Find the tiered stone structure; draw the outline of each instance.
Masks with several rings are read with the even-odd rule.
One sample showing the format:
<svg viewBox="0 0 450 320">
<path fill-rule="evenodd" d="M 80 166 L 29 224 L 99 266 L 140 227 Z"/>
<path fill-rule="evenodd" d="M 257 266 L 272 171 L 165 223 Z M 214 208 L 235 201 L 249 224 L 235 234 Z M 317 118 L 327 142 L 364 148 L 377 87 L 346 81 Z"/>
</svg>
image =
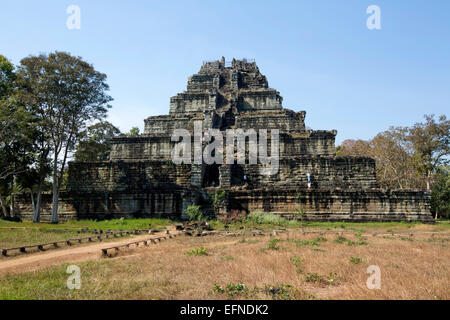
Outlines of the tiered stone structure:
<svg viewBox="0 0 450 320">
<path fill-rule="evenodd" d="M 121 136 L 112 139 L 112 150 L 109 162 L 95 163 L 69 163 L 69 188 L 61 194 L 61 210 L 63 216 L 80 218 L 145 217 L 155 216 L 182 217 L 187 206 L 191 204 L 202 204 L 204 208 L 222 218 L 244 214 L 256 210 L 300 217 L 307 220 L 356 221 L 433 221 L 429 209 L 429 194 L 421 191 L 392 191 L 380 189 L 376 181 L 374 160 L 366 157 L 337 157 L 335 153 L 335 141 L 336 131 L 307 130 L 305 126 L 306 111 L 295 112 L 282 107 L 282 98 L 278 91 L 269 87 L 266 77 L 261 74 L 256 63 L 245 60 L 233 60 L 230 65 L 223 57 L 220 61 L 204 62 L 199 72 L 188 79 L 187 90 L 171 98 L 169 115 L 149 117 L 145 121 L 145 131 L 143 135 L 133 137 Z M 212 128 L 224 131 L 228 129 L 279 129 L 280 158 L 278 174 L 269 176 L 261 174 L 262 164 L 225 164 L 221 165 L 189 164 L 176 165 L 172 162 L 171 153 L 175 143 L 170 140 L 174 129 L 188 129 L 192 134 L 195 120 L 202 121 L 204 129 Z M 31 216 L 31 209 L 25 198 L 16 201 L 16 210 L 25 218 Z M 216 190 L 226 190 L 225 197 L 213 205 L 208 195 Z M 308 186 L 308 174 L 311 182 Z"/>
</svg>

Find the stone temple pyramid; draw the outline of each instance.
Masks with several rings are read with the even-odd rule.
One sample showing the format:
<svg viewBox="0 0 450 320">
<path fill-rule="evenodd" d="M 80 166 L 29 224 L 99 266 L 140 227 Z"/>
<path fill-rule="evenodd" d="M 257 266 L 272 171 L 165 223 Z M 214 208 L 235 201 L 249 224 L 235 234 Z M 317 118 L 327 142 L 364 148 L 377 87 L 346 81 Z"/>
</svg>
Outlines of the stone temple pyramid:
<svg viewBox="0 0 450 320">
<path fill-rule="evenodd" d="M 61 195 L 60 219 L 78 218 L 149 217 L 158 216 L 180 218 L 185 217 L 185 209 L 192 204 L 202 205 L 203 210 L 219 218 L 231 218 L 244 215 L 252 211 L 261 211 L 313 221 L 433 221 L 429 208 L 430 195 L 424 191 L 383 190 L 377 185 L 374 159 L 366 157 L 337 157 L 335 153 L 335 130 L 307 130 L 305 126 L 306 111 L 296 112 L 282 107 L 283 98 L 277 90 L 270 88 L 266 77 L 261 74 L 255 62 L 244 59 L 228 62 L 223 58 L 217 61 L 204 62 L 198 73 L 188 78 L 186 91 L 178 94 L 170 99 L 169 114 L 145 118 L 145 133 L 138 136 L 120 136 L 112 139 L 111 161 L 95 163 L 69 163 L 69 186 Z M 175 144 L 171 138 L 174 129 L 186 129 L 193 134 L 195 122 L 201 123 L 204 129 L 217 129 L 224 132 L 229 129 L 253 129 L 257 132 L 262 129 L 279 131 L 279 168 L 276 174 L 266 175 L 261 173 L 265 165 L 259 162 L 255 164 L 225 164 L 174 164 L 171 154 Z M 25 218 L 32 215 L 31 204 L 24 198 L 15 210 Z M 51 212 L 49 206 L 45 206 L 45 201 L 52 202 L 49 194 L 48 199 L 44 197 L 43 218 Z M 272 142 L 270 133 L 267 138 L 269 146 Z"/>
</svg>

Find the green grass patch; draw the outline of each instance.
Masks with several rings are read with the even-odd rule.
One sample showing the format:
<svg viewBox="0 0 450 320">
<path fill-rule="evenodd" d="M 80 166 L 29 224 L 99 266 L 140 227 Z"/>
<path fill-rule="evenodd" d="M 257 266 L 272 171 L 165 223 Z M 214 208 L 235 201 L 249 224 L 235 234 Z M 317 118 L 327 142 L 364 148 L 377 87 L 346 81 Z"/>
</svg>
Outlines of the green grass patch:
<svg viewBox="0 0 450 320">
<path fill-rule="evenodd" d="M 342 236 L 337 237 L 334 241 L 333 239 L 333 242 L 337 243 L 341 243 L 340 244 L 348 241 L 348 239 Z"/>
<path fill-rule="evenodd" d="M 307 246 L 309 245 L 314 247 L 315 246 L 319 246 L 321 242 L 326 242 L 327 240 L 326 238 L 322 237 L 318 237 L 312 240 L 293 239 L 289 239 L 288 241 L 294 243 L 298 246 Z"/>
<path fill-rule="evenodd" d="M 245 285 L 241 283 L 233 284 L 229 283 L 231 284 L 227 284 L 226 288 L 226 292 L 229 296 L 233 296 L 240 295 L 248 293 L 248 289 Z"/>
<path fill-rule="evenodd" d="M 226 255 L 221 257 L 220 256 L 220 260 L 224 261 L 228 261 L 233 260 L 236 258 L 230 255 Z"/>
<path fill-rule="evenodd" d="M 314 283 L 318 283 L 323 281 L 322 276 L 320 274 L 316 273 L 307 273 L 304 278 L 306 282 Z"/>
<path fill-rule="evenodd" d="M 278 241 L 279 243 L 280 239 L 270 239 L 268 245 L 268 249 L 271 250 L 278 250 L 281 248 L 278 245 Z"/>
<path fill-rule="evenodd" d="M 41 243 L 48 243 L 83 237 L 94 234 L 93 230 L 113 231 L 121 229 L 146 229 L 151 228 L 158 229 L 166 227 L 172 223 L 170 220 L 164 219 L 151 218 L 147 219 L 114 219 L 106 221 L 82 220 L 75 220 L 65 223 L 55 224 L 24 222 L 13 222 L 0 220 L 0 248 L 17 247 L 23 245 L 29 245 Z"/>
<path fill-rule="evenodd" d="M 356 257 L 350 257 L 350 262 L 353 264 L 360 264 L 362 262 L 362 258 Z"/>
<path fill-rule="evenodd" d="M 187 255 L 189 255 L 204 256 L 209 255 L 208 254 L 205 248 L 203 247 L 200 248 L 194 249 L 186 252 Z"/>
<path fill-rule="evenodd" d="M 28 228 L 49 229 L 79 229 L 88 228 L 94 230 L 94 229 L 101 230 L 99 229 L 105 230 L 112 229 L 110 230 L 129 229 L 142 229 L 164 227 L 172 224 L 175 222 L 168 219 L 156 218 L 147 218 L 131 219 L 119 218 L 121 219 L 101 220 L 103 221 L 91 220 L 73 220 L 63 223 L 56 224 L 25 222 L 13 222 L 2 220 L 0 220 L 0 230 L 5 227 L 10 228 L 24 227 Z"/>
<path fill-rule="evenodd" d="M 218 284 L 214 284 L 213 291 L 213 292 L 221 294 L 226 294 L 230 297 L 232 297 L 240 295 L 244 295 L 248 294 L 248 288 L 243 283 L 239 283 L 233 284 L 234 283 L 230 283 L 223 287 Z"/>
<path fill-rule="evenodd" d="M 281 285 L 273 286 L 267 286 L 265 287 L 265 291 L 275 300 L 288 300 L 293 299 L 295 295 L 293 286 L 286 284 L 279 284 Z"/>
</svg>

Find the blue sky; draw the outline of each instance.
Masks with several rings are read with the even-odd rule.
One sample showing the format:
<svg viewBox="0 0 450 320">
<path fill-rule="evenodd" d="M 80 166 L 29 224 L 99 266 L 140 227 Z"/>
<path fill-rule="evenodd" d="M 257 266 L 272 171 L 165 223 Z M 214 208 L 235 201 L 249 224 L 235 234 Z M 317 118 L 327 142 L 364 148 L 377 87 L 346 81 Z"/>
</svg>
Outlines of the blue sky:
<svg viewBox="0 0 450 320">
<path fill-rule="evenodd" d="M 229 1 L 163 1 L 43 0 L 39 1 L 16 0 L 2 2 L 0 14 L 0 52 L 16 64 L 25 56 L 61 50 L 80 56 L 108 75 L 108 80 L 114 100 L 109 119 L 124 132 L 135 126 L 143 127 L 143 119 L 151 115 L 168 114 L 170 97 L 184 90 L 188 76 L 198 71 L 203 60 L 214 60 L 224 56 L 229 60 L 233 58 L 254 58 L 262 71 L 268 78 L 270 86 L 278 90 L 284 98 L 284 107 L 298 111 L 307 110 L 306 124 L 314 129 L 338 130 L 337 143 L 349 138 L 368 139 L 392 125 L 405 126 L 422 120 L 424 114 L 448 114 L 450 107 L 450 1 L 376 0 L 257 1 L 253 0 Z M 81 8 L 81 30 L 70 30 L 66 27 L 67 7 L 73 4 Z M 381 30 L 368 30 L 366 8 L 370 5 L 378 5 L 381 10 Z"/>
</svg>

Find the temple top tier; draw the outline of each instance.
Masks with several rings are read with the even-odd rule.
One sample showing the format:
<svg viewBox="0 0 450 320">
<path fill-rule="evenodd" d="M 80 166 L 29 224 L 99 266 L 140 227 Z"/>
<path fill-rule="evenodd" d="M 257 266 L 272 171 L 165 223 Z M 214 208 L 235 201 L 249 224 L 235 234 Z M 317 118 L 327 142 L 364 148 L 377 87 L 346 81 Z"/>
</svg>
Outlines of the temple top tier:
<svg viewBox="0 0 450 320">
<path fill-rule="evenodd" d="M 238 73 L 244 75 L 257 77 L 261 81 L 258 85 L 258 87 L 268 88 L 268 84 L 265 76 L 261 74 L 257 66 L 255 61 L 250 61 L 246 59 L 238 60 L 234 59 L 231 61 L 226 61 L 223 56 L 221 60 L 213 61 L 205 61 L 199 71 L 199 75 L 219 75 L 224 72 L 233 72 Z"/>
<path fill-rule="evenodd" d="M 212 111 L 223 112 L 231 110 L 235 113 L 251 111 L 278 110 L 282 110 L 282 98 L 279 93 L 274 89 L 269 88 L 267 78 L 260 73 L 259 69 L 254 61 L 249 61 L 245 59 L 239 60 L 234 59 L 230 62 L 226 62 L 224 57 L 220 60 L 208 62 L 204 62 L 198 73 L 189 77 L 187 84 L 187 90 L 171 98 L 170 103 L 170 114 L 174 116 L 184 114 L 191 114 L 208 112 Z"/>
</svg>

